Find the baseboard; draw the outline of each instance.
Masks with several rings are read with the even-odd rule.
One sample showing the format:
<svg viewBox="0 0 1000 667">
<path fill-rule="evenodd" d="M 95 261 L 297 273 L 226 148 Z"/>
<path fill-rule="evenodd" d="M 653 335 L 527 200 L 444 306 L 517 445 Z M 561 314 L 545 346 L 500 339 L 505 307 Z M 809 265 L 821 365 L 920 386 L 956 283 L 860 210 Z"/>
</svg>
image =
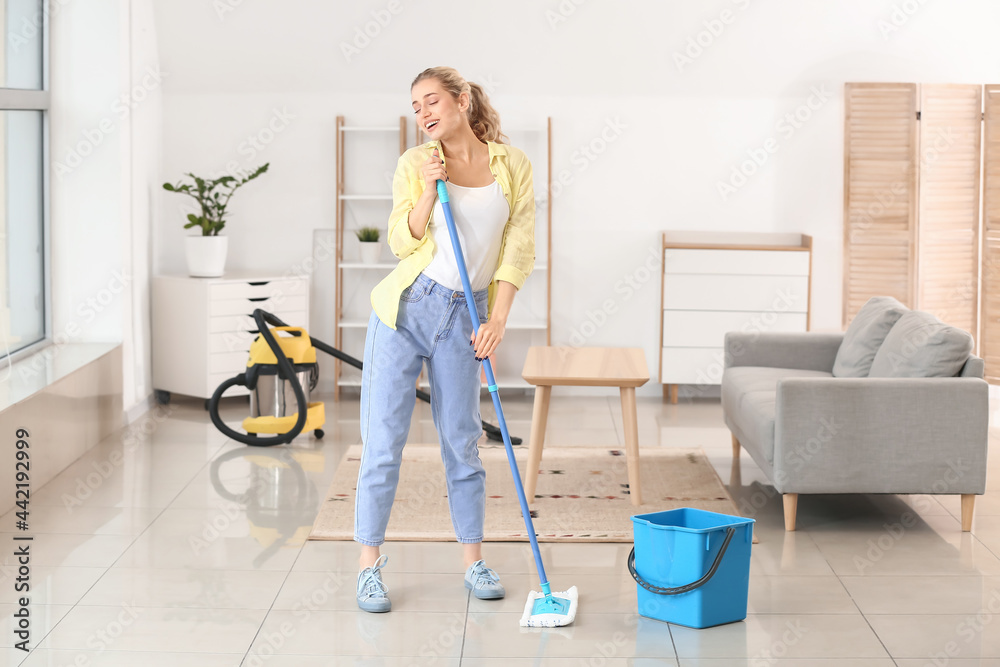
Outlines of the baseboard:
<svg viewBox="0 0 1000 667">
<path fill-rule="evenodd" d="M 123 413 L 123 427 L 127 427 L 133 423 L 156 406 L 155 397 L 151 394 L 139 401 Z"/>
</svg>

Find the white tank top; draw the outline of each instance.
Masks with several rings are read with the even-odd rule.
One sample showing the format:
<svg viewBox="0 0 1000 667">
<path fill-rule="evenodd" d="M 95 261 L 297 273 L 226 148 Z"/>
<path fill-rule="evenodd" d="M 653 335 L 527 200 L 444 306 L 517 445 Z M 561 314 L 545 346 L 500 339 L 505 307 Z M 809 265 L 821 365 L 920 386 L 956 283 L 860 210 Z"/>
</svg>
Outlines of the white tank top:
<svg viewBox="0 0 1000 667">
<path fill-rule="evenodd" d="M 510 214 L 510 209 L 499 183 L 495 181 L 490 185 L 479 187 L 467 187 L 447 184 L 451 207 L 473 291 L 480 291 L 488 287 L 496 270 L 505 226 Z M 436 246 L 430 263 L 422 273 L 450 290 L 463 291 L 461 279 L 441 203 L 437 201 L 433 209 L 429 224 Z"/>
</svg>

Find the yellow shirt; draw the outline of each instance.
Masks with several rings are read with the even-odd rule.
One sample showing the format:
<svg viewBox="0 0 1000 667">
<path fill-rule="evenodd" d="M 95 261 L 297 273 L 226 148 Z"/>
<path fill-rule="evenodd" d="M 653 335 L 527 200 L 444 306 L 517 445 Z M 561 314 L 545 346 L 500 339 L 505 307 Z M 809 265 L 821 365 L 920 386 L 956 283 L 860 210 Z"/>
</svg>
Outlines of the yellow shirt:
<svg viewBox="0 0 1000 667">
<path fill-rule="evenodd" d="M 372 290 L 371 299 L 373 309 L 382 322 L 395 330 L 400 295 L 431 262 L 435 246 L 429 225 L 421 239 L 415 239 L 409 229 L 408 216 L 426 187 L 420 168 L 436 148 L 444 161 L 444 153 L 439 141 L 432 141 L 408 150 L 399 158 L 393 180 L 393 209 L 388 222 L 388 242 L 392 251 L 400 260 L 396 268 Z M 489 151 L 489 169 L 501 187 L 511 211 L 505 227 L 497 267 L 489 287 L 489 308 L 491 313 L 495 299 L 497 280 L 510 281 L 519 291 L 533 268 L 535 256 L 533 174 L 530 162 L 522 150 L 503 144 L 487 142 Z"/>
</svg>

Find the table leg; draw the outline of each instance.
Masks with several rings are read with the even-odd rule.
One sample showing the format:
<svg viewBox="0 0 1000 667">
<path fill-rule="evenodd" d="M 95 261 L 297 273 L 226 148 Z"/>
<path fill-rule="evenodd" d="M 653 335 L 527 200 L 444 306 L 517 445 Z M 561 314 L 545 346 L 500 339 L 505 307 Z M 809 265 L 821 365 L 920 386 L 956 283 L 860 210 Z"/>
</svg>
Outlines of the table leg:
<svg viewBox="0 0 1000 667">
<path fill-rule="evenodd" d="M 525 493 L 529 504 L 533 502 L 542 455 L 548 412 L 552 386 L 538 385 L 535 391 L 529 446 L 529 459 L 525 476 Z"/>
<path fill-rule="evenodd" d="M 626 450 L 630 495 L 632 505 L 641 505 L 640 473 L 636 397 L 634 387 L 621 387 L 620 391 Z"/>
</svg>

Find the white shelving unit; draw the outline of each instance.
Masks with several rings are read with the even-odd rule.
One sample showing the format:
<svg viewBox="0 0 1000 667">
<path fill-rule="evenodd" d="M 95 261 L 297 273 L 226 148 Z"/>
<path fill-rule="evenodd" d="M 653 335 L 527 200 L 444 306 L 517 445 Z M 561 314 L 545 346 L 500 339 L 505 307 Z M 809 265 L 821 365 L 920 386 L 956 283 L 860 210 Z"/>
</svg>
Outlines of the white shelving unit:
<svg viewBox="0 0 1000 667">
<path fill-rule="evenodd" d="M 398 125 L 351 126 L 339 115 L 337 121 L 337 201 L 336 306 L 335 310 L 336 348 L 361 359 L 370 310 L 369 294 L 372 287 L 395 267 L 396 263 L 386 247 L 381 260 L 375 264 L 361 263 L 353 249 L 352 232 L 361 226 L 377 226 L 385 233 L 392 200 L 392 194 L 373 191 L 371 183 L 381 169 L 386 190 L 390 190 L 397 155 L 389 153 L 388 139 L 394 134 L 398 137 L 399 155 L 407 149 L 406 117 L 400 117 Z M 516 298 L 504 342 L 494 364 L 499 387 L 527 389 L 531 386 L 519 376 L 524 357 L 530 345 L 549 345 L 551 337 L 551 203 L 547 197 L 551 184 L 551 118 L 542 127 L 505 129 L 513 144 L 526 152 L 534 167 L 536 200 L 536 264 L 532 275 Z M 335 365 L 335 399 L 343 387 L 360 388 L 360 373 L 338 361 Z M 349 172 L 345 170 L 346 154 L 353 151 L 355 142 L 359 153 L 369 164 L 350 171 L 350 176 L 368 177 L 365 186 L 347 183 Z M 427 139 L 415 124 L 414 147 Z M 377 164 L 373 163 L 373 152 L 360 143 L 377 144 Z M 421 378 L 420 385 L 426 387 L 426 378 Z"/>
</svg>

